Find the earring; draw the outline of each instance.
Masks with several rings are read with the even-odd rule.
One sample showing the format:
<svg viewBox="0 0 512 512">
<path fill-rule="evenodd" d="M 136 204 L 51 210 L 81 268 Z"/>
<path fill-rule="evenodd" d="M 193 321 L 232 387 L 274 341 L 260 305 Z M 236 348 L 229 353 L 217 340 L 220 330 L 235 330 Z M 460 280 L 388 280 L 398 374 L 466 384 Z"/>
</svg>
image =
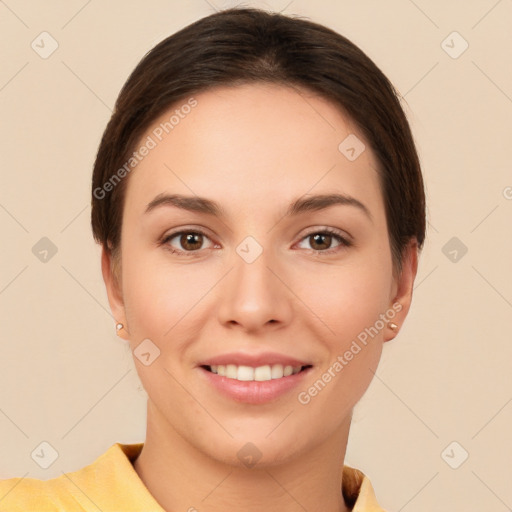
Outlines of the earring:
<svg viewBox="0 0 512 512">
<path fill-rule="evenodd" d="M 389 322 L 388 324 L 390 328 L 394 331 L 396 331 L 398 329 L 398 325 L 392 322 Z"/>
<path fill-rule="evenodd" d="M 123 329 L 124 325 L 121 323 L 117 323 L 116 326 L 116 332 L 119 336 L 119 334 L 118 334 L 121 329 Z"/>
</svg>

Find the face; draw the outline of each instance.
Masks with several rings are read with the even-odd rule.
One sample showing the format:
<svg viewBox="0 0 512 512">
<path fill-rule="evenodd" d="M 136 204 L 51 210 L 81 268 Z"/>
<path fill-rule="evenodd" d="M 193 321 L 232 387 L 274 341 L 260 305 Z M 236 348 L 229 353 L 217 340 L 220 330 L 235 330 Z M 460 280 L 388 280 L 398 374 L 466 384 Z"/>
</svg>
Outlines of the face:
<svg viewBox="0 0 512 512">
<path fill-rule="evenodd" d="M 379 361 L 383 343 L 394 336 L 386 321 L 400 325 L 407 313 L 415 268 L 415 253 L 406 256 L 402 278 L 394 278 L 385 210 L 373 153 L 356 127 L 332 103 L 306 92 L 284 87 L 254 84 L 233 88 L 220 88 L 193 96 L 196 102 L 175 106 L 150 127 L 139 143 L 152 146 L 128 177 L 121 237 L 121 272 L 119 285 L 111 278 L 109 257 L 103 254 L 103 270 L 114 318 L 124 323 L 132 351 L 151 354 L 133 358 L 152 410 L 147 427 L 163 434 L 176 431 L 187 443 L 217 460 L 239 464 L 238 451 L 249 442 L 257 447 L 261 464 L 287 460 L 335 440 L 370 383 Z"/>
</svg>

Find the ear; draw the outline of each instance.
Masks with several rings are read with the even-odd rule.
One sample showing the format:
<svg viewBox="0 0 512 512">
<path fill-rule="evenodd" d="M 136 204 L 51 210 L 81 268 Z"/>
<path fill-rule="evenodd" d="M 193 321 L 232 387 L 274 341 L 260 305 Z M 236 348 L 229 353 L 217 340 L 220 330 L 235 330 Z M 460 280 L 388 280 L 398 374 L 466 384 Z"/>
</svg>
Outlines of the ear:
<svg viewBox="0 0 512 512">
<path fill-rule="evenodd" d="M 114 270 L 112 253 L 102 246 L 101 265 L 103 278 L 106 288 L 108 299 L 112 313 L 115 319 L 116 323 L 122 323 L 124 327 L 116 333 L 125 340 L 129 339 L 127 335 L 129 334 L 127 329 L 125 311 L 122 294 L 120 278 Z"/>
<path fill-rule="evenodd" d="M 393 288 L 392 299 L 389 305 L 391 310 L 396 311 L 396 315 L 390 321 L 397 325 L 397 329 L 394 330 L 387 326 L 384 333 L 384 341 L 390 341 L 397 335 L 408 313 L 412 299 L 414 281 L 417 273 L 418 261 L 418 245 L 416 239 L 412 238 L 404 249 L 402 263 L 402 271 L 395 279 Z"/>
</svg>

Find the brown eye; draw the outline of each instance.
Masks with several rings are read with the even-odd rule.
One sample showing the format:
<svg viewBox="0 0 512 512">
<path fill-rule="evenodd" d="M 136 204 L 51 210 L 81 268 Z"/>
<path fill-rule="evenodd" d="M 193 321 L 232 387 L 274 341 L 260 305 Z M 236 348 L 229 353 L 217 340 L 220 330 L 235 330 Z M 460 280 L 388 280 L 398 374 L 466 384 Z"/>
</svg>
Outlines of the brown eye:
<svg viewBox="0 0 512 512">
<path fill-rule="evenodd" d="M 314 241 L 311 244 L 312 248 L 316 250 L 322 250 L 329 249 L 333 238 L 330 234 L 319 233 L 315 234 L 309 236 L 310 240 Z"/>
<path fill-rule="evenodd" d="M 188 233 L 186 234 L 182 234 L 179 240 L 182 247 L 187 250 L 195 250 L 199 249 L 202 244 L 203 239 L 203 235 L 199 233 Z"/>
<path fill-rule="evenodd" d="M 170 234 L 163 239 L 161 243 L 168 248 L 174 253 L 192 253 L 202 250 L 205 240 L 209 240 L 209 237 L 203 233 L 198 231 L 181 231 Z M 172 240 L 177 240 L 177 243 L 171 244 Z"/>
<path fill-rule="evenodd" d="M 326 228 L 325 230 L 312 232 L 304 237 L 301 242 L 308 241 L 309 248 L 319 254 L 329 254 L 340 250 L 345 247 L 349 247 L 353 244 L 336 231 Z M 333 241 L 338 243 L 332 248 Z"/>
</svg>

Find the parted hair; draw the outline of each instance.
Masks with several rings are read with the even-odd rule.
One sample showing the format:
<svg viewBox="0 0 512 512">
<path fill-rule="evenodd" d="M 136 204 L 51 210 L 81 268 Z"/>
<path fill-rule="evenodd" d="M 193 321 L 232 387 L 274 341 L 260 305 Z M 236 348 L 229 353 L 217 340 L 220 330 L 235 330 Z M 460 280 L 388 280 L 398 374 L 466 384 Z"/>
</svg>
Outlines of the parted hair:
<svg viewBox="0 0 512 512">
<path fill-rule="evenodd" d="M 394 270 L 401 272 L 403 251 L 411 238 L 415 238 L 420 250 L 424 242 L 426 221 L 424 186 L 419 159 L 411 131 L 397 91 L 375 63 L 355 44 L 330 28 L 308 20 L 253 8 L 230 8 L 202 18 L 161 41 L 146 54 L 131 73 L 118 96 L 113 113 L 103 134 L 95 160 L 92 179 L 92 201 L 91 222 L 94 239 L 119 260 L 123 205 L 128 175 L 102 196 L 95 194 L 129 158 L 141 137 L 153 121 L 179 102 L 214 87 L 263 82 L 302 88 L 329 100 L 355 123 L 376 155 L 380 185 L 384 200 Z"/>
</svg>

